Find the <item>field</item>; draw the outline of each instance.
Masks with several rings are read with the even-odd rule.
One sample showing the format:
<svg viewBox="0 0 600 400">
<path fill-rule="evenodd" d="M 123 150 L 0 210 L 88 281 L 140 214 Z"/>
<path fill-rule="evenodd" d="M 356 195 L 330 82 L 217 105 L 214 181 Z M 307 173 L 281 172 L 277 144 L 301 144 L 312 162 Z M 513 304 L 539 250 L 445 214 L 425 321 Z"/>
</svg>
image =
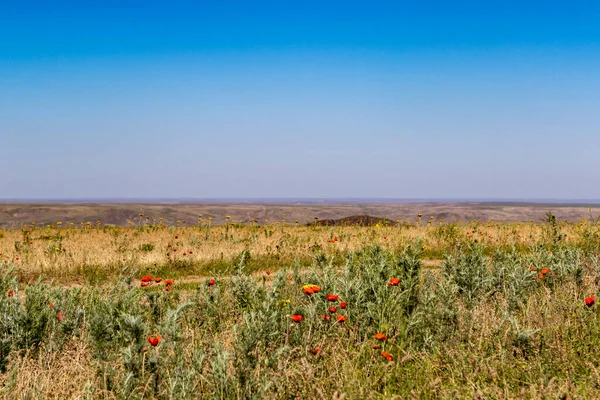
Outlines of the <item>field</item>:
<svg viewBox="0 0 600 400">
<path fill-rule="evenodd" d="M 293 212 L 264 218 L 205 214 L 175 221 L 157 214 L 128 214 L 122 227 L 104 221 L 34 218 L 0 229 L 0 379 L 3 398 L 176 398 L 340 398 L 600 398 L 600 310 L 596 304 L 600 282 L 600 224 L 593 218 L 574 218 L 585 209 L 569 210 L 569 218 L 544 213 L 523 219 L 529 222 L 488 220 L 455 222 L 417 213 L 408 218 L 383 220 L 368 226 L 319 224 L 319 220 L 341 216 L 338 212 L 300 220 Z"/>
</svg>

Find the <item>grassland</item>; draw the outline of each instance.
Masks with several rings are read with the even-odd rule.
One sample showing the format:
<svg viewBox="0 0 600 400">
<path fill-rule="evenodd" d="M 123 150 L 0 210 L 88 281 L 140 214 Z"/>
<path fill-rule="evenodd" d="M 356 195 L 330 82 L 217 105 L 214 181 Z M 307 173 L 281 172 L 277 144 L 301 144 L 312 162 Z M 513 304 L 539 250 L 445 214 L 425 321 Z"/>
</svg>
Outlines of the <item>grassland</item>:
<svg viewBox="0 0 600 400">
<path fill-rule="evenodd" d="M 595 303 L 600 285 L 600 225 L 594 220 L 560 221 L 549 214 L 543 222 L 442 222 L 427 215 L 376 226 L 305 226 L 286 215 L 267 223 L 234 221 L 234 217 L 217 226 L 210 217 L 172 224 L 141 214 L 126 226 L 63 222 L 23 224 L 16 228 L 0 230 L 0 343 L 1 393 L 4 398 L 416 398 L 600 398 L 600 310 Z M 306 285 L 318 285 L 318 293 Z"/>
</svg>

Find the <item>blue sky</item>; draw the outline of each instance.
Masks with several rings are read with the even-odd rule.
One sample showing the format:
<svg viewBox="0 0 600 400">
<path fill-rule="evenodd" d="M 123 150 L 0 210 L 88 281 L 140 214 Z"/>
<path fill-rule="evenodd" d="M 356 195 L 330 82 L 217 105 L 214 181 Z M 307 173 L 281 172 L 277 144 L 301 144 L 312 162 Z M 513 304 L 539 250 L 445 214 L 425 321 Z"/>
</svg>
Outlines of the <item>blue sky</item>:
<svg viewBox="0 0 600 400">
<path fill-rule="evenodd" d="M 600 13 L 597 1 L 469 1 L 453 2 L 303 1 L 133 2 L 108 0 L 100 2 L 0 2 L 0 198 L 197 197 L 364 197 L 421 198 L 600 199 Z"/>
</svg>

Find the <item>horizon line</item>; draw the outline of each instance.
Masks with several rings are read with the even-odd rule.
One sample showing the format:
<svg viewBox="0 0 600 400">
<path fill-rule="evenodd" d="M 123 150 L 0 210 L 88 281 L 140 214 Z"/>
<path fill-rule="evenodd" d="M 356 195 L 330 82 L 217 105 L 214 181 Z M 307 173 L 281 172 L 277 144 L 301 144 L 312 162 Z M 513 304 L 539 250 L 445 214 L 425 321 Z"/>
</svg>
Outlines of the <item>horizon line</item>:
<svg viewBox="0 0 600 400">
<path fill-rule="evenodd" d="M 234 204 L 238 203 L 251 204 L 326 204 L 330 205 L 337 204 L 399 204 L 422 203 L 501 203 L 512 204 L 519 203 L 542 204 L 572 204 L 581 205 L 585 204 L 600 205 L 600 199 L 546 198 L 518 198 L 514 197 L 500 198 L 473 197 L 455 198 L 424 198 L 366 197 L 75 197 L 71 198 L 0 198 L 0 204 L 36 204 L 40 203 L 61 204 L 100 204 L 104 203 L 117 204 L 143 203 L 158 204 L 162 203 L 177 204 L 210 204 L 221 203 Z"/>
</svg>

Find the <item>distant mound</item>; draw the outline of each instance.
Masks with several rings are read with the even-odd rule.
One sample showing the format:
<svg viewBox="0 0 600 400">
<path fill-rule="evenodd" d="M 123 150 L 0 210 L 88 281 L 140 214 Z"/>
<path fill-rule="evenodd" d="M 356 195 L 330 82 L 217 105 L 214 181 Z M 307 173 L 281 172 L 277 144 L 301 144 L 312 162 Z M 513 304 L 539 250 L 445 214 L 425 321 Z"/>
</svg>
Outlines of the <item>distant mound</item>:
<svg viewBox="0 0 600 400">
<path fill-rule="evenodd" d="M 381 224 L 386 225 L 394 224 L 395 222 L 391 220 L 386 218 L 367 215 L 357 215 L 355 216 L 351 216 L 338 219 L 333 219 L 319 220 L 312 222 L 306 225 L 338 226 L 356 225 L 363 226 L 372 226 L 377 224 Z"/>
</svg>

